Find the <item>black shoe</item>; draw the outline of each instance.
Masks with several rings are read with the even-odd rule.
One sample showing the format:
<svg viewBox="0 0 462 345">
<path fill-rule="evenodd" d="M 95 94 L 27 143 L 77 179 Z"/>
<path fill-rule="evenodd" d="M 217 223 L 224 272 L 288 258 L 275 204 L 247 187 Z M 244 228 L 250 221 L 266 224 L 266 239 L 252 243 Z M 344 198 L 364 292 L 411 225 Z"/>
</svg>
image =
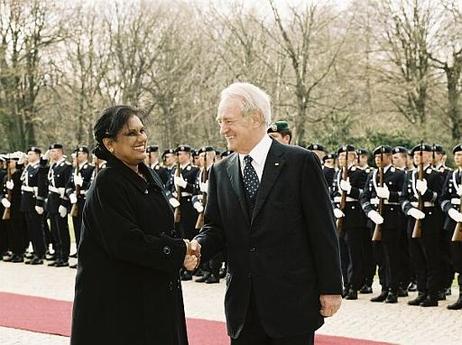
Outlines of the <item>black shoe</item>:
<svg viewBox="0 0 462 345">
<path fill-rule="evenodd" d="M 68 256 L 71 258 L 77 258 L 77 252 Z"/>
<path fill-rule="evenodd" d="M 195 282 L 202 283 L 206 282 L 206 281 L 210 275 L 210 273 L 208 272 L 204 272 L 203 276 L 195 280 Z"/>
<path fill-rule="evenodd" d="M 411 282 L 408 287 L 408 291 L 412 292 L 417 291 L 417 284 L 415 282 Z"/>
<path fill-rule="evenodd" d="M 47 261 L 55 261 L 56 259 L 56 255 L 54 254 L 46 254 L 46 257 L 45 257 Z"/>
<path fill-rule="evenodd" d="M 461 291 L 460 296 L 457 301 L 453 304 L 447 306 L 447 309 L 452 310 L 461 310 L 462 308 L 462 293 Z"/>
<path fill-rule="evenodd" d="M 20 263 L 24 262 L 24 260 L 23 256 L 16 255 L 15 254 L 12 258 L 11 262 L 16 263 Z"/>
<path fill-rule="evenodd" d="M 42 265 L 43 263 L 43 259 L 42 259 L 38 257 L 34 257 L 33 259 L 28 262 L 32 265 Z"/>
<path fill-rule="evenodd" d="M 227 273 L 227 270 L 225 266 L 224 268 L 220 268 L 219 273 L 219 278 L 223 279 L 223 277 L 224 279 Z"/>
<path fill-rule="evenodd" d="M 375 297 L 370 299 L 371 302 L 382 302 L 386 300 L 388 295 L 388 291 L 382 291 L 379 295 Z"/>
<path fill-rule="evenodd" d="M 182 275 L 181 276 L 181 280 L 183 281 L 187 281 L 192 280 L 192 275 L 191 273 L 187 271 L 183 271 Z"/>
<path fill-rule="evenodd" d="M 438 292 L 437 295 L 437 300 L 440 301 L 446 300 L 446 296 L 445 289 L 443 290 Z"/>
<path fill-rule="evenodd" d="M 434 307 L 438 306 L 438 300 L 437 296 L 432 296 L 428 295 L 425 300 L 420 303 L 420 306 L 425 307 Z"/>
<path fill-rule="evenodd" d="M 57 261 L 53 261 L 49 263 L 46 265 L 50 267 L 55 267 L 57 263 Z"/>
<path fill-rule="evenodd" d="M 213 274 L 209 274 L 211 275 L 206 279 L 205 283 L 208 284 L 212 284 L 221 282 L 220 281 L 220 279 Z"/>
<path fill-rule="evenodd" d="M 385 303 L 397 303 L 398 301 L 398 295 L 392 292 L 389 292 L 386 298 Z"/>
<path fill-rule="evenodd" d="M 4 256 L 3 257 L 3 261 L 6 262 L 10 262 L 12 261 L 14 257 L 13 255 L 8 255 L 8 254 Z"/>
<path fill-rule="evenodd" d="M 364 285 L 359 291 L 360 294 L 369 294 L 373 293 L 372 287 L 367 285 Z"/>
<path fill-rule="evenodd" d="M 421 293 L 419 292 L 417 297 L 415 299 L 408 301 L 408 305 L 417 306 L 421 303 L 426 299 L 426 295 L 425 293 Z"/>
<path fill-rule="evenodd" d="M 451 296 L 452 295 L 452 291 L 450 287 L 448 288 L 446 288 L 445 291 L 445 295 L 447 296 Z"/>
<path fill-rule="evenodd" d="M 78 265 L 79 264 L 72 264 L 74 265 L 69 265 L 69 268 L 76 269 L 77 269 Z"/>
<path fill-rule="evenodd" d="M 69 263 L 68 262 L 63 260 L 56 261 L 56 264 L 53 266 L 58 267 L 65 267 L 69 266 Z"/>
<path fill-rule="evenodd" d="M 345 298 L 347 300 L 357 300 L 358 298 L 357 291 L 355 290 L 350 289 L 348 293 Z"/>
<path fill-rule="evenodd" d="M 397 296 L 400 297 L 408 297 L 408 291 L 405 290 L 401 287 L 399 287 L 397 291 Z"/>
<path fill-rule="evenodd" d="M 346 288 L 343 288 L 342 294 L 342 298 L 344 298 L 348 295 L 349 291 L 349 288 L 345 287 Z"/>
<path fill-rule="evenodd" d="M 33 252 L 29 253 L 28 251 L 27 253 L 25 253 L 24 257 L 28 259 L 33 259 L 34 255 L 35 256 Z"/>
<path fill-rule="evenodd" d="M 200 268 L 198 268 L 193 274 L 193 276 L 200 277 L 202 277 L 204 275 L 204 271 Z"/>
</svg>

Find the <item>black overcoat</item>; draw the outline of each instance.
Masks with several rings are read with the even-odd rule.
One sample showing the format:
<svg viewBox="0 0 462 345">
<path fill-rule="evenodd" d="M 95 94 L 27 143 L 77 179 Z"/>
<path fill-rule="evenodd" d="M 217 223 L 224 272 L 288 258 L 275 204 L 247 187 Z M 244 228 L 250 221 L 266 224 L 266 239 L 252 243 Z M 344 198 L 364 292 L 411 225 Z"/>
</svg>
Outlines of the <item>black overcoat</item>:
<svg viewBox="0 0 462 345">
<path fill-rule="evenodd" d="M 106 344 L 111 345 L 183 345 L 187 344 L 182 296 L 179 278 L 179 270 L 182 266 L 186 250 L 185 241 L 169 236 L 174 227 L 173 213 L 166 199 L 160 179 L 143 164 L 138 165 L 140 170 L 146 177 L 147 182 L 120 161 L 113 159 L 108 161 L 108 167 L 99 173 L 89 189 L 83 213 L 82 235 L 78 253 L 79 258 L 73 310 L 71 344 L 76 345 Z"/>
</svg>

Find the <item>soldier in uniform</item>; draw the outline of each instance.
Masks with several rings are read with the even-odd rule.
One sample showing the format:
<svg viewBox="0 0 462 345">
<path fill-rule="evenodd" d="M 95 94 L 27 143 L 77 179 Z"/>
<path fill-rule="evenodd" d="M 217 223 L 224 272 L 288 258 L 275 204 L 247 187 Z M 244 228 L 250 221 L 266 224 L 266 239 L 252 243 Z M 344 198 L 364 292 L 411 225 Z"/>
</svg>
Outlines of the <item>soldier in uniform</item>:
<svg viewBox="0 0 462 345">
<path fill-rule="evenodd" d="M 292 137 L 292 133 L 289 127 L 288 122 L 283 120 L 279 120 L 271 124 L 267 131 L 270 137 L 283 144 L 285 144 L 289 145 L 291 142 Z"/>
<path fill-rule="evenodd" d="M 93 164 L 94 168 L 92 172 L 91 181 L 92 183 L 98 173 L 103 169 L 106 168 L 106 161 L 99 158 L 94 154 L 93 155 Z"/>
<path fill-rule="evenodd" d="M 408 236 L 410 248 L 410 254 L 411 260 L 416 271 L 418 294 L 416 298 L 408 302 L 409 305 L 419 305 L 425 307 L 438 306 L 438 293 L 441 286 L 441 264 L 440 242 L 442 223 L 442 214 L 441 210 L 437 205 L 438 198 L 441 194 L 443 183 L 442 175 L 431 166 L 432 160 L 432 147 L 427 144 L 419 144 L 411 150 L 416 168 L 407 172 L 401 198 L 402 211 L 408 216 Z M 413 238 L 413 229 L 417 219 L 421 221 L 422 234 L 420 238 Z M 418 172 L 421 161 L 423 166 L 423 179 L 418 179 Z M 418 203 L 420 195 L 424 203 L 422 209 L 418 209 Z"/>
<path fill-rule="evenodd" d="M 359 201 L 359 197 L 365 185 L 367 175 L 365 171 L 357 168 L 355 164 L 357 157 L 356 151 L 354 145 L 343 145 L 338 150 L 338 160 L 340 168 L 335 175 L 331 194 L 334 205 L 334 214 L 337 219 L 343 218 L 341 231 L 339 235 L 339 239 L 342 263 L 342 270 L 344 277 L 345 289 L 344 294 L 346 299 L 352 300 L 357 299 L 357 292 L 364 284 L 365 273 L 363 244 L 364 232 L 369 230 L 366 227 L 366 218 L 361 208 Z M 346 203 L 343 211 L 340 206 L 342 194 L 346 192 Z M 348 178 L 345 180 L 342 173 L 346 167 Z M 348 269 L 343 265 L 349 262 Z"/>
<path fill-rule="evenodd" d="M 452 261 L 455 270 L 458 274 L 459 296 L 458 300 L 453 304 L 447 306 L 448 309 L 453 310 L 462 310 L 462 241 L 453 237 L 457 224 L 462 222 L 461 204 L 462 196 L 462 144 L 458 144 L 453 148 L 454 159 L 457 169 L 450 173 L 447 177 L 445 181 L 441 198 L 441 208 L 446 215 L 444 226 L 444 233 L 449 234 L 450 242 L 450 246 Z"/>
<path fill-rule="evenodd" d="M 400 287 L 400 270 L 399 251 L 402 232 L 404 225 L 400 207 L 399 199 L 404 181 L 405 173 L 397 169 L 392 166 L 392 147 L 383 145 L 376 148 L 373 152 L 376 165 L 383 169 L 383 186 L 380 186 L 380 173 L 378 169 L 374 169 L 368 176 L 364 190 L 361 194 L 360 199 L 363 210 L 369 219 L 369 225 L 373 230 L 376 225 L 380 225 L 382 238 L 380 241 L 374 241 L 374 252 L 376 261 L 379 265 L 379 275 L 382 292 L 377 296 L 370 300 L 376 302 L 397 303 L 398 299 L 398 291 Z M 378 206 L 381 198 L 383 203 L 382 213 L 378 213 Z"/>
<path fill-rule="evenodd" d="M 168 176 L 168 181 L 164 184 L 166 185 L 171 178 L 171 174 L 176 162 L 176 157 L 175 150 L 173 149 L 166 149 L 162 154 L 163 167 L 165 168 Z"/>
<path fill-rule="evenodd" d="M 7 243 L 8 241 L 7 234 L 7 230 L 5 224 L 5 223 L 1 218 L 0 221 L 0 261 L 5 259 L 8 260 L 12 258 L 11 252 L 8 251 L 8 247 Z M 6 162 L 6 157 L 3 153 L 1 156 L 0 154 L 0 182 L 3 182 L 7 173 L 5 168 Z M 0 202 L 0 214 L 3 214 L 4 210 L 3 204 L 2 206 Z"/>
<path fill-rule="evenodd" d="M 306 148 L 309 150 L 316 154 L 316 155 L 322 163 L 324 157 L 326 156 L 327 152 L 323 145 L 314 143 L 315 144 L 311 144 Z"/>
<path fill-rule="evenodd" d="M 72 174 L 72 164 L 66 161 L 64 156 L 63 145 L 56 143 L 50 146 L 50 158 L 53 162 L 48 172 L 49 190 L 47 204 L 47 209 L 50 219 L 51 231 L 55 241 L 55 261 L 49 264 L 49 266 L 60 267 L 64 267 L 69 265 L 68 261 L 70 248 L 70 237 L 67 217 L 69 205 L 69 199 L 65 192 L 67 185 Z"/>
<path fill-rule="evenodd" d="M 45 257 L 46 249 L 45 233 L 42 226 L 44 214 L 45 201 L 47 194 L 47 190 L 46 181 L 43 177 L 46 169 L 41 162 L 40 156 L 42 151 L 37 147 L 31 146 L 27 152 L 27 158 L 28 164 L 21 177 L 22 184 L 21 189 L 22 196 L 21 201 L 21 211 L 24 213 L 27 232 L 32 244 L 34 255 L 32 259 L 26 263 L 34 265 L 38 265 L 42 264 Z"/>
<path fill-rule="evenodd" d="M 169 177 L 169 173 L 166 168 L 162 167 L 159 162 L 158 147 L 157 145 L 149 145 L 151 146 L 147 146 L 146 150 L 147 156 L 145 162 L 150 168 L 158 174 L 162 181 L 164 185 L 165 186 L 168 181 Z"/>
<path fill-rule="evenodd" d="M 330 153 L 323 157 L 323 169 L 324 177 L 325 177 L 330 190 L 333 183 L 334 178 L 336 170 L 335 162 L 336 158 L 336 157 L 335 153 Z"/>
<path fill-rule="evenodd" d="M 191 201 L 199 169 L 191 165 L 191 147 L 188 145 L 179 145 L 175 151 L 176 151 L 180 172 L 178 177 L 176 171 L 177 167 L 173 168 L 170 179 L 166 188 L 175 196 L 179 202 L 179 206 L 181 215 L 180 221 L 177 225 L 177 229 L 184 239 L 192 240 L 198 232 L 195 228 L 197 217 L 197 213 L 192 204 Z M 191 280 L 192 276 L 191 273 L 185 270 L 182 275 L 182 280 Z M 180 195 L 176 195 L 176 190 L 180 189 Z"/>
<path fill-rule="evenodd" d="M 66 193 L 72 206 L 73 213 L 71 212 L 76 244 L 76 249 L 79 246 L 82 220 L 82 214 L 86 199 L 86 194 L 91 184 L 94 167 L 89 162 L 89 149 L 85 146 L 81 146 L 76 149 L 76 166 L 66 187 Z M 77 265 L 71 265 L 70 268 L 77 268 Z M 76 254 L 70 257 L 76 257 Z"/>
<path fill-rule="evenodd" d="M 28 243 L 24 224 L 24 216 L 21 210 L 21 177 L 25 160 L 25 154 L 21 152 L 14 152 L 16 153 L 9 154 L 7 160 L 7 166 L 8 172 L 4 179 L 0 193 L 0 197 L 1 203 L 5 209 L 3 217 L 4 224 L 6 228 L 8 241 L 8 247 L 12 252 L 12 256 L 4 260 L 16 263 L 24 261 L 24 255 L 26 248 L 26 244 Z"/>
</svg>

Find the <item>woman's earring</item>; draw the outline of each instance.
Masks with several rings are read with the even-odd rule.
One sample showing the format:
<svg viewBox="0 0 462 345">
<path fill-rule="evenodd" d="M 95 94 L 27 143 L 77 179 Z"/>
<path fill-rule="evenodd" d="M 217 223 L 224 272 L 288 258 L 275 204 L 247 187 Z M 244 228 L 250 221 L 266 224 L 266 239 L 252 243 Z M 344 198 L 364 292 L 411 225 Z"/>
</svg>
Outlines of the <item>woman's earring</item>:
<svg viewBox="0 0 462 345">
<path fill-rule="evenodd" d="M 109 150 L 112 154 L 114 150 L 115 149 L 111 148 Z"/>
</svg>

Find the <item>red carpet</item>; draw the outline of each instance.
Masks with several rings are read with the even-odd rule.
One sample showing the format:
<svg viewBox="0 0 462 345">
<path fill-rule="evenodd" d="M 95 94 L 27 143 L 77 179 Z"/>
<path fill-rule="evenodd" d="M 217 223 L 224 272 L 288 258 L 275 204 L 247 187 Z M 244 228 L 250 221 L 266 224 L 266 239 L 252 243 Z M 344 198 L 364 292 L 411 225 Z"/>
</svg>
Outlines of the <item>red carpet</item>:
<svg viewBox="0 0 462 345">
<path fill-rule="evenodd" d="M 68 336 L 70 335 L 70 328 L 72 303 L 67 301 L 62 301 L 44 298 L 7 293 L 0 292 L 0 326 L 25 330 L 36 332 Z M 204 320 L 200 319 L 187 319 L 190 345 L 228 345 L 229 341 L 226 333 L 225 326 L 223 322 Z M 389 343 L 377 342 L 357 339 L 320 335 L 316 335 L 316 345 L 390 345 Z"/>
</svg>

